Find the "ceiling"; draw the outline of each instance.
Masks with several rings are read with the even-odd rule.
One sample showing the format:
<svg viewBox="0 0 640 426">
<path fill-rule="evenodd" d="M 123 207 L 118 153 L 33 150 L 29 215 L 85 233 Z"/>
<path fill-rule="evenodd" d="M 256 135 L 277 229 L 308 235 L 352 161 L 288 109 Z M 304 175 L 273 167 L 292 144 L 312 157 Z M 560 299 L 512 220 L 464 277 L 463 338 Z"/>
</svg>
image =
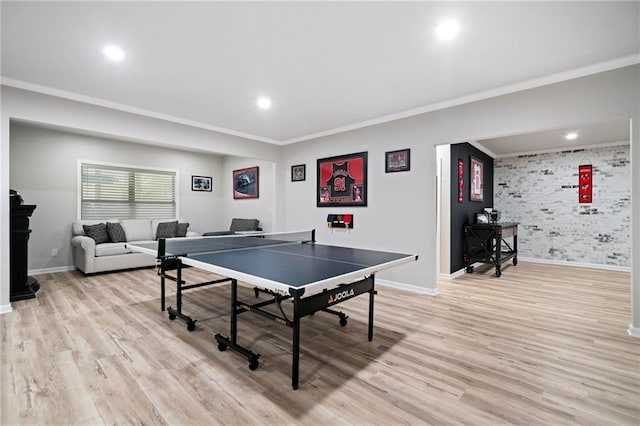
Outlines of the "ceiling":
<svg viewBox="0 0 640 426">
<path fill-rule="evenodd" d="M 258 2 L 2 2 L 2 84 L 53 94 L 277 144 L 295 142 L 552 82 L 640 62 L 640 2 L 634 2 Z M 437 40 L 433 30 L 443 18 L 456 18 L 461 28 L 457 38 L 447 41 Z M 122 46 L 127 57 L 120 63 L 109 62 L 100 51 L 110 42 Z M 269 96 L 273 104 L 270 110 L 260 110 L 255 103 L 259 96 Z M 487 141 L 499 152 L 508 144 L 502 139 Z"/>
<path fill-rule="evenodd" d="M 496 157 L 503 157 L 518 154 L 578 149 L 585 147 L 596 145 L 630 144 L 630 119 L 619 119 L 607 121 L 577 125 L 542 131 L 475 141 L 475 145 Z M 568 133 L 575 133 L 578 138 L 571 140 L 565 138 Z"/>
</svg>

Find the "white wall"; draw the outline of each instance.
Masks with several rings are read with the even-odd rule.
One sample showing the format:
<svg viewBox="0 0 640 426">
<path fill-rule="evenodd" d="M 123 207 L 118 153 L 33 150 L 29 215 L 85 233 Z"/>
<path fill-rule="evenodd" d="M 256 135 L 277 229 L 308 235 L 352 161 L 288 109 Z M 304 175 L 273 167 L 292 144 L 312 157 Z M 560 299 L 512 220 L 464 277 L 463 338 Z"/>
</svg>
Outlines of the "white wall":
<svg viewBox="0 0 640 426">
<path fill-rule="evenodd" d="M 502 221 L 519 223 L 518 240 L 518 257 L 554 261 L 564 261 L 595 265 L 604 265 L 627 268 L 631 266 L 631 210 L 630 145 L 619 145 L 558 152 L 551 152 L 499 158 L 494 160 L 494 208 L 502 212 Z M 593 168 L 593 198 L 591 203 L 578 203 L 578 165 L 591 164 Z"/>
<path fill-rule="evenodd" d="M 31 233 L 29 247 L 29 270 L 72 266 L 71 233 L 71 222 L 78 219 L 78 161 L 83 160 L 117 164 L 127 166 L 176 170 L 178 179 L 177 184 L 178 218 L 190 223 L 190 231 L 203 232 L 223 225 L 225 218 L 222 213 L 222 156 L 175 150 L 55 130 L 17 123 L 11 123 L 10 163 L 10 187 L 19 191 L 26 203 L 38 205 L 30 221 Z M 213 192 L 191 192 L 191 175 L 213 176 Z M 57 249 L 59 253 L 55 257 L 51 255 L 51 249 Z"/>
<path fill-rule="evenodd" d="M 275 168 L 275 163 L 256 159 L 235 157 L 225 157 L 223 163 L 223 170 L 222 179 L 224 207 L 223 213 L 224 219 L 224 226 L 214 230 L 225 230 L 229 228 L 232 218 L 239 218 L 258 219 L 262 228 L 266 232 L 274 232 L 275 228 L 274 218 L 275 210 L 275 181 L 276 177 Z M 243 199 L 233 199 L 233 170 L 243 169 L 257 166 L 259 169 L 259 198 Z"/>
<path fill-rule="evenodd" d="M 436 208 L 435 187 L 435 148 L 426 142 L 419 132 L 413 131 L 411 122 L 399 124 L 392 123 L 337 135 L 309 142 L 302 142 L 284 147 L 285 178 L 286 195 L 284 213 L 287 230 L 311 229 L 316 228 L 316 241 L 329 244 L 382 250 L 419 255 L 420 260 L 379 274 L 382 279 L 414 285 L 427 289 L 435 289 L 435 274 L 434 261 L 436 254 L 434 217 Z M 368 170 L 367 207 L 316 207 L 317 159 L 363 151 L 368 151 Z M 411 172 L 385 173 L 385 152 L 405 148 L 411 148 Z M 354 226 L 352 230 L 330 230 L 327 226 L 327 215 L 350 213 L 354 215 Z M 302 182 L 290 182 L 290 165 L 306 164 L 307 178 Z M 399 130 L 403 134 L 398 137 Z"/>
<path fill-rule="evenodd" d="M 450 145 L 438 145 L 436 149 L 437 173 L 438 183 L 437 181 L 438 200 L 437 211 L 439 215 L 437 219 L 438 259 L 438 270 L 439 276 L 448 278 L 451 264 L 451 239 L 450 237 L 451 221 L 451 152 Z"/>
<path fill-rule="evenodd" d="M 11 307 L 9 303 L 10 295 L 10 277 L 9 273 L 10 267 L 9 257 L 10 245 L 9 231 L 10 213 L 8 197 L 4 197 L 0 196 L 0 314 L 11 311 Z M 10 174 L 9 159 L 9 152 L 10 130 L 9 119 L 10 115 L 4 105 L 4 98 L 0 100 L 1 107 L 0 114 L 0 192 L 7 194 L 10 188 L 9 183 Z"/>
</svg>

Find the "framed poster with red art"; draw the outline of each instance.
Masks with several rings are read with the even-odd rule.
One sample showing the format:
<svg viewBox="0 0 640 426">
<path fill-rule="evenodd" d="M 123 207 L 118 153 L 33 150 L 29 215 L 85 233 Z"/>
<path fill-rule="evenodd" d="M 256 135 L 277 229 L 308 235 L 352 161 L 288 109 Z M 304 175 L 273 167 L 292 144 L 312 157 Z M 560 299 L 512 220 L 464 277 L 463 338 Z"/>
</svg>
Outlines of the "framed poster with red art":
<svg viewBox="0 0 640 426">
<path fill-rule="evenodd" d="M 317 160 L 317 207 L 356 206 L 367 206 L 367 152 L 357 153 L 320 159 Z"/>
<path fill-rule="evenodd" d="M 233 173 L 233 199 L 250 199 L 259 197 L 259 167 L 250 167 L 250 168 L 234 170 Z"/>
<path fill-rule="evenodd" d="M 409 171 L 410 169 L 410 149 L 402 149 L 404 150 L 390 151 L 385 153 L 385 172 L 388 173 L 396 172 Z"/>
<path fill-rule="evenodd" d="M 579 203 L 592 203 L 592 165 L 579 165 Z"/>
<path fill-rule="evenodd" d="M 483 162 L 473 157 L 470 157 L 470 201 L 484 201 L 483 193 L 484 169 Z"/>
<path fill-rule="evenodd" d="M 462 159 L 458 159 L 458 203 L 463 203 L 464 198 L 463 194 L 464 184 L 464 163 Z"/>
</svg>

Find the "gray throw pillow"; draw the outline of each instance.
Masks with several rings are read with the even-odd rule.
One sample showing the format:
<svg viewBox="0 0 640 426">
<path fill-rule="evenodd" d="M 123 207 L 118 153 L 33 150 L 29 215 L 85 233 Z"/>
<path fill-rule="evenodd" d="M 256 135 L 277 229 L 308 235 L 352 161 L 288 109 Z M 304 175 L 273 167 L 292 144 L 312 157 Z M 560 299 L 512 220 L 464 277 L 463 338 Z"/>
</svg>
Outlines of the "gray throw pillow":
<svg viewBox="0 0 640 426">
<path fill-rule="evenodd" d="M 108 235 L 111 241 L 115 243 L 126 242 L 126 235 L 124 229 L 120 223 L 113 223 L 107 222 L 106 227 Z"/>
<path fill-rule="evenodd" d="M 159 223 L 157 228 L 156 235 L 156 239 L 167 238 L 172 238 L 176 237 L 176 230 L 178 222 L 174 221 L 172 222 L 167 222 Z"/>
<path fill-rule="evenodd" d="M 177 223 L 176 230 L 176 237 L 186 237 L 188 226 L 189 228 L 189 223 Z"/>
<path fill-rule="evenodd" d="M 106 243 L 110 241 L 110 240 L 105 223 L 101 223 L 93 225 L 83 225 L 83 229 L 86 235 L 94 239 L 96 244 Z"/>
</svg>

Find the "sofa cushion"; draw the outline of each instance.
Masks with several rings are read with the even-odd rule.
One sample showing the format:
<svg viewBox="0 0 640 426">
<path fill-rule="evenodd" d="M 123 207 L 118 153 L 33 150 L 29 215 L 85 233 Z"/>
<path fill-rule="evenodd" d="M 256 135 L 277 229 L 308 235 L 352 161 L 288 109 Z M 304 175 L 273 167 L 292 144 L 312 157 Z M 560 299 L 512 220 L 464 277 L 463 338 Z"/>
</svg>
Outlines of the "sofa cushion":
<svg viewBox="0 0 640 426">
<path fill-rule="evenodd" d="M 259 219 L 250 219 L 236 218 L 232 218 L 231 226 L 230 227 L 230 231 L 235 232 L 250 231 L 254 231 L 258 230 L 259 223 Z"/>
<path fill-rule="evenodd" d="M 86 235 L 90 237 L 95 240 L 96 244 L 106 243 L 110 241 L 109 237 L 105 223 L 99 223 L 94 225 L 83 225 L 83 229 Z"/>
<path fill-rule="evenodd" d="M 102 244 L 96 245 L 96 257 L 119 255 L 125 254 L 132 253 L 132 250 L 127 248 L 124 243 L 104 243 Z"/>
<path fill-rule="evenodd" d="M 104 223 L 106 221 L 103 219 L 101 220 L 77 220 L 72 223 L 72 236 L 82 235 L 86 235 L 83 228 L 83 225 L 94 225 L 100 223 Z M 106 222 L 118 223 L 120 221 L 117 219 L 108 219 Z"/>
<path fill-rule="evenodd" d="M 190 224 L 188 223 L 182 223 L 178 222 L 176 228 L 176 237 L 186 237 L 188 228 Z"/>
<path fill-rule="evenodd" d="M 125 232 L 121 224 L 117 223 L 107 222 L 106 225 L 107 232 L 109 236 L 110 241 L 116 243 L 123 242 L 127 241 Z"/>
<path fill-rule="evenodd" d="M 172 222 L 176 221 L 179 222 L 181 221 L 177 218 L 165 218 L 161 219 L 151 219 L 151 225 L 152 229 L 153 237 L 152 239 L 156 240 L 158 239 L 157 234 L 158 225 L 161 223 L 168 222 Z"/>
<path fill-rule="evenodd" d="M 176 220 L 171 222 L 165 222 L 159 223 L 156 232 L 156 239 L 165 238 L 172 238 L 176 237 L 176 230 L 178 222 Z"/>
<path fill-rule="evenodd" d="M 146 241 L 153 240 L 153 233 L 150 219 L 124 219 L 120 221 L 125 233 L 128 242 L 137 241 Z"/>
</svg>

